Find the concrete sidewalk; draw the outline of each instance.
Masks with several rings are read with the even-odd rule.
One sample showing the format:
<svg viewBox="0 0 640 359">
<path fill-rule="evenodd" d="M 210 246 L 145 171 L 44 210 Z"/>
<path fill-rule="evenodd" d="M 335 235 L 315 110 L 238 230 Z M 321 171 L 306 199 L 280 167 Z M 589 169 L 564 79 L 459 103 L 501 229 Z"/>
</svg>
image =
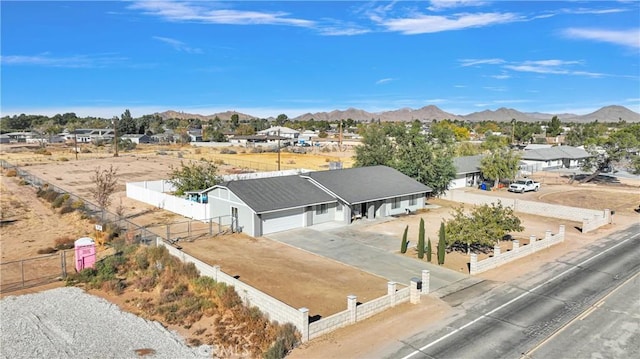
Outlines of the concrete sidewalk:
<svg viewBox="0 0 640 359">
<path fill-rule="evenodd" d="M 430 292 L 435 291 L 453 283 L 470 278 L 469 276 L 422 261 L 396 254 L 391 250 L 390 243 L 397 247 L 397 240 L 383 234 L 373 234 L 366 232 L 362 232 L 348 226 L 340 228 L 334 228 L 322 231 L 309 228 L 298 229 L 270 234 L 267 238 L 352 266 L 359 269 L 407 286 L 412 277 L 420 278 L 422 269 L 428 269 L 431 273 L 430 282 Z"/>
</svg>

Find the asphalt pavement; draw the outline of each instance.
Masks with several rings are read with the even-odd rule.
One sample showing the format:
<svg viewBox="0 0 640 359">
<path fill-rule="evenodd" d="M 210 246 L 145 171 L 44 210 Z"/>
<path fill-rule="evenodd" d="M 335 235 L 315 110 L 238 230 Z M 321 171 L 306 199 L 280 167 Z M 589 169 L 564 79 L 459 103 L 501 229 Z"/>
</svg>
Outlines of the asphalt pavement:
<svg viewBox="0 0 640 359">
<path fill-rule="evenodd" d="M 457 299 L 461 303 L 458 315 L 441 323 L 438 329 L 421 333 L 408 338 L 398 338 L 397 344 L 390 343 L 385 353 L 377 353 L 375 357 L 404 358 L 528 358 L 530 353 L 533 358 L 574 358 L 593 357 L 591 353 L 603 353 L 595 357 L 618 358 L 636 357 L 638 353 L 638 327 L 640 292 L 636 282 L 640 268 L 640 223 L 589 246 L 580 256 L 570 253 L 539 271 L 519 280 L 494 287 L 488 287 L 485 294 L 470 292 L 468 297 Z M 593 317 L 580 323 L 581 339 L 572 339 L 576 332 L 574 319 L 590 311 Z M 597 305 L 619 286 L 621 292 L 605 300 L 606 306 L 599 310 Z M 607 329 L 614 327 L 616 331 L 608 334 Z M 569 322 L 567 332 L 560 334 Z M 580 348 L 588 343 L 593 347 Z M 573 340 L 573 345 L 566 345 Z"/>
</svg>

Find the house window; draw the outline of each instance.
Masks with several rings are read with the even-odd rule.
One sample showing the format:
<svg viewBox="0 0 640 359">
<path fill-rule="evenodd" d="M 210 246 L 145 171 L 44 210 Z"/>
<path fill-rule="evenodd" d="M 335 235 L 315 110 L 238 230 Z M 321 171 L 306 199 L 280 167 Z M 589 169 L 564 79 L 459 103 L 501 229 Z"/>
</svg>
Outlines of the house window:
<svg viewBox="0 0 640 359">
<path fill-rule="evenodd" d="M 395 199 L 394 197 L 391 208 L 393 209 L 397 209 L 400 208 L 400 204 L 401 200 L 400 197 L 396 197 Z"/>
<path fill-rule="evenodd" d="M 413 206 L 417 205 L 417 197 L 416 195 L 412 195 L 410 198 L 409 205 Z"/>
<path fill-rule="evenodd" d="M 316 207 L 316 215 L 327 214 L 328 212 L 328 204 L 321 204 Z"/>
</svg>

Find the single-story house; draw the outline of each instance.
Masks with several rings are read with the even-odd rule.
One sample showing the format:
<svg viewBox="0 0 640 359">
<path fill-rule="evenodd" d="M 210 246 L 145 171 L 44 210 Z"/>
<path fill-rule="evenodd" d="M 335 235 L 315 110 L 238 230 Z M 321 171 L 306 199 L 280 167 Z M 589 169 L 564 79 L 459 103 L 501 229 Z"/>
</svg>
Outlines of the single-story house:
<svg viewBox="0 0 640 359">
<path fill-rule="evenodd" d="M 109 141 L 113 139 L 115 135 L 114 129 L 109 128 L 103 129 L 77 129 L 70 132 L 66 132 L 62 134 L 67 142 L 87 143 L 99 141 Z"/>
<path fill-rule="evenodd" d="M 126 134 L 121 137 L 122 139 L 126 139 L 131 140 L 132 143 L 141 144 L 141 143 L 145 143 L 147 144 L 152 142 L 152 141 L 151 137 L 145 134 Z"/>
<path fill-rule="evenodd" d="M 11 138 L 7 135 L 2 134 L 4 135 L 0 135 L 0 143 L 3 144 L 7 144 L 11 142 Z"/>
<path fill-rule="evenodd" d="M 270 233 L 304 227 L 332 221 L 351 223 L 354 219 L 386 217 L 414 211 L 424 208 L 426 196 L 433 190 L 392 168 L 384 166 L 373 166 L 347 169 L 310 172 L 296 175 L 227 181 L 200 192 L 207 196 L 211 217 L 232 216 L 233 227 L 253 236 L 260 236 Z"/>
<path fill-rule="evenodd" d="M 282 136 L 264 135 L 236 135 L 228 139 L 231 144 L 237 144 L 242 145 L 246 147 L 254 147 L 258 145 L 265 145 L 273 147 L 277 147 L 279 142 L 281 146 L 288 146 L 290 143 L 290 138 Z"/>
<path fill-rule="evenodd" d="M 591 154 L 582 148 L 569 146 L 555 146 L 553 147 L 524 151 L 521 156 L 521 159 L 524 164 L 537 166 L 543 170 L 547 169 L 570 168 L 578 168 L 586 158 L 591 157 Z"/>
<path fill-rule="evenodd" d="M 288 138 L 289 139 L 297 139 L 301 133 L 299 131 L 286 127 L 279 126 L 275 126 L 267 129 L 263 130 L 257 132 L 258 135 L 279 136 Z"/>
<path fill-rule="evenodd" d="M 456 168 L 456 177 L 449 183 L 449 189 L 452 189 L 468 187 L 476 187 L 480 185 L 484 178 L 483 177 L 480 169 L 481 165 L 481 161 L 484 155 L 475 155 L 473 156 L 467 156 L 457 157 L 453 159 L 455 170 Z"/>
</svg>

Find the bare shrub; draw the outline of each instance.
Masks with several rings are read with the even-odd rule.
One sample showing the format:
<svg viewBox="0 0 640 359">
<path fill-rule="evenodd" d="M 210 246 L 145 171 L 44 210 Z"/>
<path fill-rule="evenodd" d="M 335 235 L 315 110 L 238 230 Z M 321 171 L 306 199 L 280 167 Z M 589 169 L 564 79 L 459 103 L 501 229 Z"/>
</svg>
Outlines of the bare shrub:
<svg viewBox="0 0 640 359">
<path fill-rule="evenodd" d="M 5 176 L 8 177 L 16 177 L 17 175 L 17 171 L 14 169 L 10 169 L 6 171 Z"/>
<path fill-rule="evenodd" d="M 64 237 L 59 237 L 54 240 L 54 245 L 55 249 L 59 250 L 63 250 L 70 249 L 74 248 L 74 244 L 75 240 L 73 237 L 69 236 L 62 236 Z"/>
</svg>

